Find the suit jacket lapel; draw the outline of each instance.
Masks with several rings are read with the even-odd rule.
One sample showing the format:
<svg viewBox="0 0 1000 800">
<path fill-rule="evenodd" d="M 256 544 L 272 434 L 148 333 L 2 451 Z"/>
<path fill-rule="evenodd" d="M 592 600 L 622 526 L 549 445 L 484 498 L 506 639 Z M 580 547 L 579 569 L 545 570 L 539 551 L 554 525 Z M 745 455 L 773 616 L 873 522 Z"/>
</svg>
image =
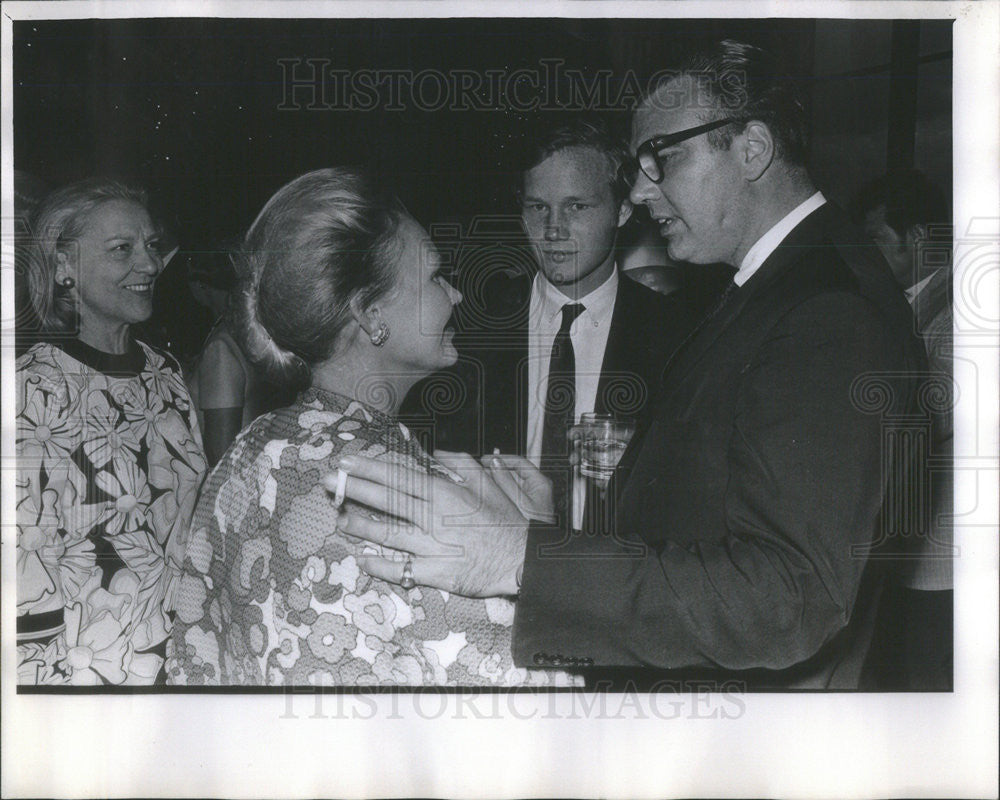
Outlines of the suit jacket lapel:
<svg viewBox="0 0 1000 800">
<path fill-rule="evenodd" d="M 484 425 L 478 445 L 487 453 L 496 446 L 505 453 L 524 453 L 528 391 L 525 364 L 528 348 L 528 302 L 530 295 L 531 280 L 528 275 L 492 282 L 479 317 L 475 319 L 474 340 L 467 348 L 467 356 L 481 364 L 482 392 L 472 392 L 481 401 Z"/>
<path fill-rule="evenodd" d="M 511 372 L 517 388 L 517 402 L 516 411 L 517 415 L 516 433 L 517 439 L 515 452 L 521 454 L 527 454 L 528 410 L 528 397 L 529 393 L 528 380 L 528 349 L 529 339 L 527 299 L 523 316 L 518 325 L 519 336 L 516 346 L 511 349 L 514 359 Z"/>
<path fill-rule="evenodd" d="M 693 337 L 675 356 L 664 376 L 664 382 L 669 393 L 669 387 L 677 385 L 701 359 L 718 338 L 739 315 L 748 302 L 796 262 L 807 248 L 814 247 L 823 240 L 822 217 L 823 206 L 812 213 L 790 232 L 746 283 L 732 294 L 728 301 Z"/>
<path fill-rule="evenodd" d="M 617 294 L 613 308 L 609 332 L 601 369 L 594 410 L 599 413 L 614 413 L 608 409 L 609 383 L 615 380 L 621 380 L 626 375 L 644 375 L 649 371 L 645 366 L 648 362 L 648 339 L 643 334 L 645 319 L 636 287 L 631 280 L 620 274 Z M 646 387 L 648 393 L 652 393 L 653 387 Z"/>
<path fill-rule="evenodd" d="M 528 407 L 528 373 L 527 368 L 529 335 L 528 324 L 531 288 L 533 282 L 515 281 L 511 287 L 509 302 L 515 304 L 514 339 L 506 350 L 507 360 L 498 377 L 505 381 L 513 381 L 505 384 L 508 398 L 510 385 L 516 386 L 516 398 L 514 432 L 515 441 L 500 445 L 502 452 L 508 452 L 507 447 L 512 447 L 511 452 L 522 454 L 527 453 Z"/>
</svg>

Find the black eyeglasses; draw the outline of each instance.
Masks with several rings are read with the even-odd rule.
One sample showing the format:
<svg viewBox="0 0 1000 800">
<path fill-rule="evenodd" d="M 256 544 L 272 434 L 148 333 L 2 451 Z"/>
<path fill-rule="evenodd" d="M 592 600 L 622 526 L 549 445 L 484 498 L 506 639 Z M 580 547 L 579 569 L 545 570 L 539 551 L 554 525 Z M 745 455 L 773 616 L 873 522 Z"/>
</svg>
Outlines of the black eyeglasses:
<svg viewBox="0 0 1000 800">
<path fill-rule="evenodd" d="M 638 146 L 635 157 L 626 159 L 621 168 L 622 176 L 630 187 L 634 185 L 640 170 L 652 183 L 659 183 L 663 178 L 662 165 L 657 154 L 661 150 L 686 140 L 721 127 L 736 121 L 730 118 L 726 118 L 673 133 L 654 137 L 644 142 Z"/>
</svg>

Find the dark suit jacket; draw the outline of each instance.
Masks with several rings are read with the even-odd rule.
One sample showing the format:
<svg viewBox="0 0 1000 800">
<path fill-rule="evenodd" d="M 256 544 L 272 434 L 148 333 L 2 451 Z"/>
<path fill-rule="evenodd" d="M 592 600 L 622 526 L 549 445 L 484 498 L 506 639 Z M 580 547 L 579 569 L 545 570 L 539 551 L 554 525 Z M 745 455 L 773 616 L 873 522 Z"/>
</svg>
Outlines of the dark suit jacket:
<svg viewBox="0 0 1000 800">
<path fill-rule="evenodd" d="M 460 353 L 460 363 L 419 383 L 407 398 L 402 419 L 413 428 L 432 426 L 431 447 L 483 455 L 498 447 L 502 453 L 526 454 L 528 394 L 528 314 L 532 276 L 509 277 L 498 275 L 476 295 L 483 300 L 480 307 L 467 311 L 456 342 Z M 693 326 L 692 312 L 682 298 L 665 297 L 621 274 L 594 405 L 597 412 L 639 417 L 657 391 L 665 359 Z"/>
<path fill-rule="evenodd" d="M 884 419 L 913 405 L 913 371 L 921 366 L 919 344 L 910 334 L 906 304 L 883 262 L 856 246 L 864 240 L 848 232 L 834 210 L 826 205 L 806 218 L 716 315 L 703 324 L 667 365 L 663 392 L 625 456 L 612 535 L 570 537 L 534 524 L 530 532 L 514 631 L 514 660 L 521 665 L 648 667 L 681 671 L 662 674 L 739 681 L 751 687 L 857 687 L 879 583 L 866 555 L 882 524 L 883 493 L 889 479 L 883 461 Z"/>
</svg>

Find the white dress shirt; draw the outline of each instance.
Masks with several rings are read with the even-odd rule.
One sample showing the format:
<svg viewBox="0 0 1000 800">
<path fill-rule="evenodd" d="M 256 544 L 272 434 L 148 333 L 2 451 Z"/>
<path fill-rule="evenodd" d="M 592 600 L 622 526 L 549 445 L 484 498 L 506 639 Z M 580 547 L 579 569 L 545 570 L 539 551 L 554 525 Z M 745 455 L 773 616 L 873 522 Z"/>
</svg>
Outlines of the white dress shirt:
<svg viewBox="0 0 1000 800">
<path fill-rule="evenodd" d="M 737 286 L 742 286 L 759 268 L 795 227 L 811 213 L 826 203 L 826 198 L 818 191 L 790 212 L 755 242 L 743 259 L 733 279 Z"/>
<path fill-rule="evenodd" d="M 582 413 L 593 412 L 619 282 L 617 267 L 607 280 L 584 297 L 573 301 L 561 292 L 538 271 L 531 289 L 528 324 L 528 360 L 527 458 L 538 467 L 540 463 L 549 364 L 553 342 L 562 322 L 561 308 L 568 303 L 580 303 L 586 308 L 572 323 L 569 333 L 574 352 L 576 373 L 575 386 L 575 420 L 579 420 Z M 578 473 L 574 477 L 572 495 L 572 519 L 574 528 L 581 529 L 587 481 Z"/>
</svg>

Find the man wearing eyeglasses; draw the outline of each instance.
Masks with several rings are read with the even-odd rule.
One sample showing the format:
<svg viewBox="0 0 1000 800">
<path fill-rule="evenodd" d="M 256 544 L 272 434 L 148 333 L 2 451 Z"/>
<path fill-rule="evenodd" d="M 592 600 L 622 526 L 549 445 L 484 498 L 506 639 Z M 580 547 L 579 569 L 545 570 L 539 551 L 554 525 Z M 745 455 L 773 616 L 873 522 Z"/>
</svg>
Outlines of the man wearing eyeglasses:
<svg viewBox="0 0 1000 800">
<path fill-rule="evenodd" d="M 728 40 L 691 60 L 678 74 L 659 84 L 637 109 L 632 126 L 631 199 L 658 221 L 672 258 L 697 263 L 725 262 L 736 269 L 731 287 L 665 364 L 663 394 L 628 448 L 611 492 L 617 501 L 612 535 L 585 536 L 585 552 L 568 557 L 555 548 L 560 533 L 536 521 L 525 530 L 492 484 L 460 457 L 450 463 L 467 477 L 465 487 L 448 487 L 439 481 L 415 493 L 414 528 L 391 530 L 392 545 L 415 552 L 413 577 L 467 594 L 518 594 L 513 643 L 515 662 L 530 666 L 625 668 L 649 687 L 661 679 L 737 680 L 751 688 L 859 688 L 880 582 L 869 550 L 886 529 L 882 495 L 895 489 L 896 464 L 885 440 L 886 420 L 911 409 L 915 388 L 909 376 L 922 367 L 919 345 L 909 334 L 906 303 L 887 269 L 814 187 L 804 165 L 806 146 L 804 114 L 787 79 L 764 51 Z M 364 567 L 397 582 L 399 567 L 386 561 Z M 374 502 L 380 493 L 370 484 L 356 485 L 357 499 Z M 520 474 L 519 491 L 538 497 L 537 479 Z M 364 478 L 385 483 L 376 466 L 360 464 Z M 446 516 L 462 510 L 464 525 L 449 527 Z M 385 542 L 387 534 L 370 526 L 371 539 Z"/>
</svg>

